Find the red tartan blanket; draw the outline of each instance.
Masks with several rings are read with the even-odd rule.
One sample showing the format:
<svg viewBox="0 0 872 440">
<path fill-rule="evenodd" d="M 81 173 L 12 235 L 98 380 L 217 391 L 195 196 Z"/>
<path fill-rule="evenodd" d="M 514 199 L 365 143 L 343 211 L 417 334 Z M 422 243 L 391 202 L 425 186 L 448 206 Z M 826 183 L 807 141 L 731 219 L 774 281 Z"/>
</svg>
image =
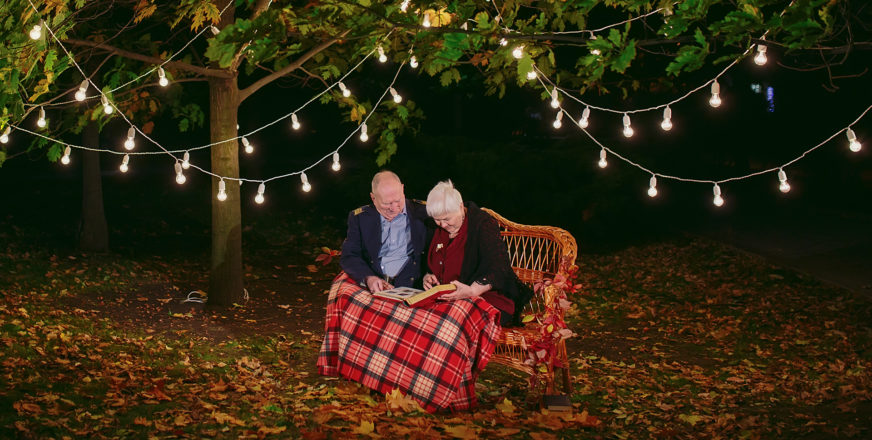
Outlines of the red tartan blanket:
<svg viewBox="0 0 872 440">
<path fill-rule="evenodd" d="M 334 279 L 328 300 L 324 339 L 317 363 L 320 374 L 343 377 L 360 383 L 381 393 L 388 393 L 397 388 L 418 402 L 429 413 L 440 409 L 461 410 L 469 409 L 477 404 L 474 386 L 478 374 L 486 365 L 495 348 L 495 341 L 500 331 L 498 310 L 481 298 L 442 302 L 423 308 L 410 308 L 401 302 L 374 297 L 343 272 Z"/>
</svg>

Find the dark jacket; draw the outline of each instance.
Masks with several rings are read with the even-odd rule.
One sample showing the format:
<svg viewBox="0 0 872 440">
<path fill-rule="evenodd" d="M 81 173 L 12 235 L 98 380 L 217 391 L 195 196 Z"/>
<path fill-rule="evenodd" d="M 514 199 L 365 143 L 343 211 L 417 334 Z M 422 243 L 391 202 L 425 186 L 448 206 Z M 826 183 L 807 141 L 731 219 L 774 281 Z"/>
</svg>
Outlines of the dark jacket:
<svg viewBox="0 0 872 440">
<path fill-rule="evenodd" d="M 381 242 L 381 215 L 372 204 L 354 210 L 349 213 L 347 235 L 342 247 L 340 266 L 350 277 L 360 284 L 365 285 L 365 281 L 368 276 L 384 278 L 379 257 Z M 406 199 L 406 209 L 410 226 L 412 252 L 406 264 L 392 281 L 395 287 L 422 287 L 423 269 L 426 249 L 429 244 L 428 237 L 432 237 L 432 233 L 428 233 L 427 225 L 429 220 L 425 206 L 422 202 Z"/>
<path fill-rule="evenodd" d="M 500 235 L 499 225 L 495 219 L 471 202 L 467 202 L 467 235 L 463 263 L 461 269 L 460 281 L 467 285 L 476 282 L 483 285 L 491 283 L 492 289 L 512 300 L 515 305 L 514 321 L 516 325 L 520 323 L 522 309 L 529 302 L 533 295 L 533 291 L 519 280 L 511 267 L 506 245 Z"/>
</svg>

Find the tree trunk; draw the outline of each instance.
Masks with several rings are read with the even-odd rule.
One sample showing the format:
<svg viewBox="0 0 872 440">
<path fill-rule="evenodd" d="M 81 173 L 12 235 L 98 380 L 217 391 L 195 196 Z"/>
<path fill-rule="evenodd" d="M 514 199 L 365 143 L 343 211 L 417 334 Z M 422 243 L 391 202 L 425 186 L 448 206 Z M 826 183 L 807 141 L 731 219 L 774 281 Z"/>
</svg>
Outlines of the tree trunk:
<svg viewBox="0 0 872 440">
<path fill-rule="evenodd" d="M 82 173 L 83 179 L 82 208 L 79 233 L 79 250 L 90 252 L 108 252 L 108 229 L 104 211 L 99 152 L 85 150 L 82 157 L 83 163 Z M 99 128 L 96 122 L 92 121 L 87 124 L 83 132 L 83 146 L 93 148 L 99 148 Z"/>
<path fill-rule="evenodd" d="M 227 198 L 224 202 L 216 199 L 218 179 L 213 177 L 212 188 L 212 246 L 209 299 L 209 305 L 223 307 L 242 302 L 244 297 L 243 286 L 240 189 L 237 181 L 225 181 Z M 236 79 L 213 78 L 209 80 L 210 92 L 210 135 L 213 142 L 236 137 L 238 101 L 238 91 Z M 212 172 L 218 175 L 228 177 L 239 177 L 238 142 L 233 140 L 211 147 L 211 160 Z"/>
</svg>

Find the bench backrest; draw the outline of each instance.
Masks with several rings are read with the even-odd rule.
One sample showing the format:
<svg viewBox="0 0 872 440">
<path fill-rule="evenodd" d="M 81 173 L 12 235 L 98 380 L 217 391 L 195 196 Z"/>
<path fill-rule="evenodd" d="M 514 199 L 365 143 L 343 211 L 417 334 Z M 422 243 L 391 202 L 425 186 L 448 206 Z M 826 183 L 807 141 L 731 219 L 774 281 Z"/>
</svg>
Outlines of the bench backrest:
<svg viewBox="0 0 872 440">
<path fill-rule="evenodd" d="M 577 245 L 573 236 L 566 231 L 558 227 L 525 225 L 509 221 L 492 210 L 484 208 L 482 209 L 496 219 L 500 227 L 502 238 L 506 243 L 512 267 L 522 282 L 530 286 L 544 278 L 554 279 L 555 275 L 561 270 L 561 261 L 565 261 L 568 267 L 575 263 L 577 252 Z M 539 313 L 544 310 L 544 297 L 536 294 L 528 306 L 528 312 Z"/>
</svg>

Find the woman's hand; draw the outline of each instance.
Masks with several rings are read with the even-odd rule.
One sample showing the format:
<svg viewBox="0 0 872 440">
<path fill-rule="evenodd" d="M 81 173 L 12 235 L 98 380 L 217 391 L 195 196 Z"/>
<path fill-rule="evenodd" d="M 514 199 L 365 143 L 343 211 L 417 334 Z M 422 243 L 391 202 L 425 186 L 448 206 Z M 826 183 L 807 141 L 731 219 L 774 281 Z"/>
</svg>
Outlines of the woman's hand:
<svg viewBox="0 0 872 440">
<path fill-rule="evenodd" d="M 429 273 L 424 276 L 423 281 L 423 286 L 425 290 L 428 290 L 434 286 L 439 284 L 439 280 L 438 279 L 434 274 L 429 274 Z"/>
<path fill-rule="evenodd" d="M 451 282 L 456 288 L 456 290 L 449 294 L 443 295 L 438 299 L 448 301 L 476 297 L 489 290 L 490 290 L 490 285 L 483 286 L 479 284 L 475 283 L 468 285 L 456 280 Z"/>
</svg>

